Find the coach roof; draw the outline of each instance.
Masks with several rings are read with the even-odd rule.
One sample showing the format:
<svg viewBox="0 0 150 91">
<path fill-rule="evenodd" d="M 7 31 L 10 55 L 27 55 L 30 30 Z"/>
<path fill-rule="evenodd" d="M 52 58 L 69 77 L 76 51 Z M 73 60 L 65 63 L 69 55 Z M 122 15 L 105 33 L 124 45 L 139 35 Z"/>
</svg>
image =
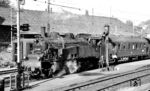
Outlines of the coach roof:
<svg viewBox="0 0 150 91">
<path fill-rule="evenodd" d="M 139 37 L 135 37 L 129 36 L 131 37 L 121 36 L 111 36 L 110 39 L 114 42 L 143 42 L 144 43 L 148 41 L 144 38 Z"/>
</svg>

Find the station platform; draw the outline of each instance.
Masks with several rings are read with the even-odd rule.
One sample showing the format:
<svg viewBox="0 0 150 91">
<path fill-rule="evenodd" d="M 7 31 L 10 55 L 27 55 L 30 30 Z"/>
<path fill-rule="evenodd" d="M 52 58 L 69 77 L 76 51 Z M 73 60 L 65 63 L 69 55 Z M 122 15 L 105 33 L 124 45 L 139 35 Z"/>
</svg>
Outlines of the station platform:
<svg viewBox="0 0 150 91">
<path fill-rule="evenodd" d="M 141 61 L 132 62 L 123 64 L 120 64 L 115 67 L 116 70 L 125 71 L 132 70 L 143 67 L 143 66 L 150 65 L 150 59 L 147 60 Z"/>
<path fill-rule="evenodd" d="M 127 87 L 116 90 L 119 91 L 150 91 L 150 83 L 146 83 L 148 84 L 144 84 L 140 86 L 136 87 Z"/>
<path fill-rule="evenodd" d="M 145 61 L 132 62 L 130 63 L 120 64 L 114 67 L 114 70 L 110 71 L 103 71 L 102 69 L 98 69 L 84 72 L 80 73 L 67 75 L 59 78 L 49 79 L 44 80 L 30 83 L 31 88 L 23 90 L 24 91 L 49 91 L 53 90 L 57 88 L 63 88 L 64 86 L 68 86 L 68 87 L 74 84 L 79 84 L 79 83 L 88 81 L 100 78 L 104 78 L 103 77 L 111 75 L 125 72 L 133 70 L 135 70 L 144 66 L 149 65 L 150 65 L 150 60 L 143 60 Z M 9 90 L 7 87 L 5 91 L 9 91 Z"/>
</svg>

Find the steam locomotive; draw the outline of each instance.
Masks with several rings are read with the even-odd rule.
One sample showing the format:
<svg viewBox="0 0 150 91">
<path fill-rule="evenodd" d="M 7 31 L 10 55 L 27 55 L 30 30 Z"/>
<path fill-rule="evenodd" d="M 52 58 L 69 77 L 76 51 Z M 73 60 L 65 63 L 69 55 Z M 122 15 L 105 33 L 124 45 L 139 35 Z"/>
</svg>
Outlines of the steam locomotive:
<svg viewBox="0 0 150 91">
<path fill-rule="evenodd" d="M 101 35 L 80 34 L 79 34 L 75 36 L 71 33 L 62 34 L 56 33 L 52 33 L 50 34 L 45 36 L 45 34 L 42 34 L 42 36 L 38 38 L 34 39 L 22 39 L 21 42 L 21 54 L 22 64 L 25 68 L 26 69 L 30 70 L 32 76 L 38 76 L 47 77 L 60 76 L 64 75 L 88 70 L 95 69 L 101 66 L 106 65 L 106 45 L 105 36 Z M 109 63 L 118 63 L 124 61 L 132 61 L 133 58 L 142 59 L 149 57 L 150 53 L 150 40 L 145 38 L 137 37 L 118 36 L 110 35 L 108 39 L 108 49 Z M 14 40 L 14 45 L 13 50 L 14 48 L 13 55 L 14 53 L 13 59 L 16 60 L 16 43 Z"/>
</svg>

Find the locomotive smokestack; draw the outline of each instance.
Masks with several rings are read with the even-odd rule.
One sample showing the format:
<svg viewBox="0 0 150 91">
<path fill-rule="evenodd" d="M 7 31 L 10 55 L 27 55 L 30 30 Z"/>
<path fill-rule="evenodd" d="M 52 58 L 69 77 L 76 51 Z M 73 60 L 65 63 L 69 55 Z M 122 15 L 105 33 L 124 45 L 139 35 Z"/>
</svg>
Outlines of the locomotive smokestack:
<svg viewBox="0 0 150 91">
<path fill-rule="evenodd" d="M 46 36 L 46 27 L 41 27 L 41 35 L 44 39 Z"/>
</svg>

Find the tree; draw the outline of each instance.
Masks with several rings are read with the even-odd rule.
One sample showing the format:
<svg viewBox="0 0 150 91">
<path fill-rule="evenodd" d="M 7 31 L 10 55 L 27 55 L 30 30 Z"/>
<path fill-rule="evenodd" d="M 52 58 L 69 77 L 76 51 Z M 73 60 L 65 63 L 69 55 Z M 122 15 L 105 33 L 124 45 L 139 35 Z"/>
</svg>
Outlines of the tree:
<svg viewBox="0 0 150 91">
<path fill-rule="evenodd" d="M 5 7 L 5 8 L 9 7 L 9 2 L 10 4 L 9 0 L 0 0 L 0 7 Z"/>
</svg>

